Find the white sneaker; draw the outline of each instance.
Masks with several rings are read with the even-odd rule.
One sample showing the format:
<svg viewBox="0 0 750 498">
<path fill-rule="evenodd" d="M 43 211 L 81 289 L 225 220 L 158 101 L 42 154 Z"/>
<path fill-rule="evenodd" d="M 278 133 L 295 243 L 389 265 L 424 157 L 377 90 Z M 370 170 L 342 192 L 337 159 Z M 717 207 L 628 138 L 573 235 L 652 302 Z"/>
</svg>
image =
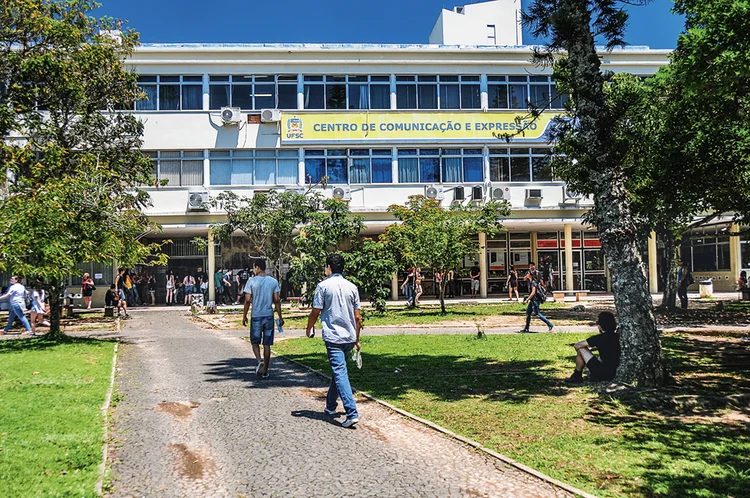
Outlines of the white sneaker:
<svg viewBox="0 0 750 498">
<path fill-rule="evenodd" d="M 354 417 L 352 418 L 348 418 L 342 423 L 342 427 L 347 428 L 349 428 L 353 426 L 359 422 L 359 421 L 358 417 Z"/>
<path fill-rule="evenodd" d="M 259 375 L 263 372 L 261 372 L 264 366 L 264 361 L 263 363 L 262 361 L 258 363 L 255 370 L 256 375 Z"/>
</svg>

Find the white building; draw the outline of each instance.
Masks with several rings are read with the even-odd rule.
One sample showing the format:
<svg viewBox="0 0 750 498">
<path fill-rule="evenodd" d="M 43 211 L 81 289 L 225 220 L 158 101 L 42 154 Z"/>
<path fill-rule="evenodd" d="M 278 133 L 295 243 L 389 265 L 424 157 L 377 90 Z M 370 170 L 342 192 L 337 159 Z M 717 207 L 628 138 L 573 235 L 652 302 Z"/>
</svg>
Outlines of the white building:
<svg viewBox="0 0 750 498">
<path fill-rule="evenodd" d="M 365 216 L 368 234 L 379 234 L 394 218 L 385 210 L 393 203 L 403 204 L 411 194 L 425 194 L 441 199 L 444 205 L 506 198 L 512 206 L 512 215 L 503 222 L 509 231 L 492 240 L 481 240 L 482 295 L 500 292 L 510 264 L 521 270 L 531 262 L 549 256 L 557 274 L 557 287 L 608 291 L 604 260 L 595 228 L 585 226 L 581 218 L 592 202 L 568 191 L 547 166 L 545 128 L 556 111 L 561 109 L 565 96 L 559 95 L 548 71 L 529 64 L 532 48 L 522 45 L 519 18 L 520 0 L 501 0 L 442 10 L 430 37 L 431 45 L 315 44 L 145 44 L 137 49 L 127 64 L 139 73 L 149 100 L 138 103 L 136 111 L 145 124 L 144 148 L 153 158 L 157 177 L 168 180 L 168 186 L 151 190 L 154 205 L 146 214 L 165 228 L 160 237 L 172 239 L 170 268 L 180 275 L 196 268 L 243 267 L 248 256 L 219 254 L 211 244 L 208 255 L 197 254 L 189 239 L 207 235 L 209 224 L 223 218 L 220 212 L 202 211 L 200 200 L 228 189 L 247 196 L 258 190 L 297 189 L 326 175 L 331 179 L 324 193 L 348 198 L 352 212 Z M 689 256 L 696 277 L 716 276 L 718 288 L 730 288 L 740 267 L 739 237 L 724 237 L 721 225 Z M 649 76 L 666 63 L 669 51 L 632 47 L 603 54 L 603 69 Z M 495 135 L 515 129 L 517 116 L 525 116 L 528 102 L 550 105 L 551 111 L 508 144 Z M 656 244 L 650 244 L 649 262 L 653 292 L 657 283 Z"/>
</svg>

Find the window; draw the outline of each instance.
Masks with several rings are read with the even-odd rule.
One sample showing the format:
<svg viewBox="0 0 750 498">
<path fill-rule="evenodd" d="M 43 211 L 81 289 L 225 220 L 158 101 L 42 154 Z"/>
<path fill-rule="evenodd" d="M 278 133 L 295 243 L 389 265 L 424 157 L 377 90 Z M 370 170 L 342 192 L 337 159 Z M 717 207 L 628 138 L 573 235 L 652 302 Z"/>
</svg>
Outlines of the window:
<svg viewBox="0 0 750 498">
<path fill-rule="evenodd" d="M 209 108 L 213 110 L 227 106 L 236 107 L 246 110 L 258 110 L 268 108 L 297 109 L 296 94 L 296 76 L 292 75 L 265 76 L 261 75 L 211 75 L 209 79 Z"/>
<path fill-rule="evenodd" d="M 348 184 L 347 154 L 345 149 L 329 149 L 327 150 L 305 150 L 305 183 L 310 183 L 315 184 L 320 182 L 324 176 L 328 176 L 328 183 L 333 184 Z"/>
<path fill-rule="evenodd" d="M 496 29 L 495 25 L 487 25 L 487 35 L 488 41 L 490 45 L 495 45 L 496 43 Z"/>
<path fill-rule="evenodd" d="M 349 149 L 350 170 L 349 179 L 351 184 L 362 183 L 392 183 L 392 153 L 390 149 Z"/>
<path fill-rule="evenodd" d="M 329 177 L 328 183 L 337 184 L 392 183 L 392 154 L 391 149 L 341 149 L 321 150 L 314 149 L 305 151 L 306 182 L 318 183 L 324 175 Z"/>
<path fill-rule="evenodd" d="M 258 149 L 256 150 L 213 150 L 209 152 L 210 166 L 210 185 L 293 185 L 298 183 L 298 150 L 273 149 L 269 150 Z"/>
<path fill-rule="evenodd" d="M 390 84 L 388 76 L 304 76 L 304 109 L 390 109 Z"/>
<path fill-rule="evenodd" d="M 481 182 L 483 178 L 483 157 L 481 149 L 473 149 L 446 148 L 442 149 L 398 149 L 398 170 L 400 183 L 436 183 L 441 182 L 450 183 Z"/>
<path fill-rule="evenodd" d="M 202 150 L 200 151 L 154 151 L 145 153 L 152 159 L 154 167 L 154 174 L 158 180 L 167 180 L 167 186 L 184 186 L 203 185 L 203 160 L 204 154 Z"/>
<path fill-rule="evenodd" d="M 480 76 L 464 76 L 443 75 L 439 76 L 396 76 L 397 109 L 477 109 L 481 107 Z"/>
<path fill-rule="evenodd" d="M 139 76 L 138 85 L 146 95 L 146 99 L 135 102 L 135 110 L 199 110 L 203 109 L 202 98 L 203 93 L 201 76 L 159 75 L 161 76 Z"/>
<path fill-rule="evenodd" d="M 690 239 L 684 240 L 681 250 L 681 258 L 687 262 L 691 271 L 723 271 L 730 270 L 730 260 L 729 237 L 726 233 L 728 228 L 726 226 L 707 228 L 700 232 L 694 232 Z"/>
<path fill-rule="evenodd" d="M 504 148 L 500 149 L 490 149 L 490 182 L 506 182 L 553 181 L 553 176 L 549 159 L 549 150 L 544 148 Z"/>
<path fill-rule="evenodd" d="M 562 109 L 567 101 L 569 96 L 558 94 L 555 84 L 550 77 L 537 75 L 533 76 L 506 76 L 488 75 L 488 107 L 495 109 L 527 109 L 529 105 L 539 108 Z"/>
</svg>

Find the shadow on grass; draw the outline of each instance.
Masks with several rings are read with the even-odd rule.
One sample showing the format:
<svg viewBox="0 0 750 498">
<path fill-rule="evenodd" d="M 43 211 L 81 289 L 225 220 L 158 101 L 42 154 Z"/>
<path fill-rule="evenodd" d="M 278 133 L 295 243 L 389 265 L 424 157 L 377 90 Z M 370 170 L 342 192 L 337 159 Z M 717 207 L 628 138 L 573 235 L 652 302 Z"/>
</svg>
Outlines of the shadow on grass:
<svg viewBox="0 0 750 498">
<path fill-rule="evenodd" d="M 640 469 L 642 484 L 633 483 L 632 493 L 647 496 L 691 497 L 714 496 L 750 496 L 750 422 L 748 400 L 750 393 L 750 344 L 719 337 L 700 337 L 664 336 L 662 340 L 667 368 L 675 378 L 672 384 L 656 389 L 632 389 L 614 395 L 603 391 L 588 418 L 593 423 L 616 429 L 621 435 L 619 445 L 644 456 Z"/>
<path fill-rule="evenodd" d="M 559 386 L 559 382 L 554 376 L 555 370 L 548 361 L 500 361 L 490 358 L 480 358 L 468 359 L 464 357 L 451 355 L 406 355 L 368 353 L 364 356 L 366 365 L 361 371 L 349 364 L 349 375 L 351 384 L 379 398 L 394 400 L 400 399 L 413 391 L 423 392 L 439 400 L 451 402 L 469 398 L 484 398 L 495 401 L 503 400 L 513 403 L 523 403 L 537 395 L 566 395 L 568 390 Z M 320 355 L 286 353 L 286 357 L 306 364 L 327 373 L 331 371 L 324 356 Z"/>
<path fill-rule="evenodd" d="M 80 344 L 86 344 L 108 342 L 117 342 L 112 339 L 99 339 L 72 337 L 65 335 L 61 335 L 54 339 L 46 336 L 32 337 L 17 339 L 0 340 L 0 355 L 5 354 L 27 351 L 34 351 L 51 349 L 61 345 Z"/>
<path fill-rule="evenodd" d="M 641 484 L 633 481 L 631 492 L 642 496 L 679 497 L 728 496 L 736 497 L 747 496 L 750 489 L 750 462 L 747 457 L 750 446 L 750 425 L 740 423 L 723 423 L 716 421 L 686 421 L 678 417 L 666 418 L 643 412 L 626 415 L 615 413 L 605 407 L 598 407 L 590 416 L 591 422 L 616 429 L 621 435 L 617 445 L 644 456 L 640 466 Z"/>
</svg>

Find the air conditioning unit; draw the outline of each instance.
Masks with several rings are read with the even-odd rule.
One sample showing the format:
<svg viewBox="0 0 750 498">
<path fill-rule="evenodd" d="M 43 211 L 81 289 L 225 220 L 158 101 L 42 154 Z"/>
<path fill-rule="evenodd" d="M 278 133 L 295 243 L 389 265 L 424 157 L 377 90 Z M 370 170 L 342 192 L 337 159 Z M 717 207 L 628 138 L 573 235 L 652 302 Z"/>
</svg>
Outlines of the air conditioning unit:
<svg viewBox="0 0 750 498">
<path fill-rule="evenodd" d="M 209 206 L 205 205 L 209 202 L 209 192 L 188 192 L 188 198 L 187 211 L 207 211 Z"/>
<path fill-rule="evenodd" d="M 442 185 L 429 185 L 425 187 L 425 196 L 430 199 L 441 200 L 444 198 L 444 191 Z"/>
<path fill-rule="evenodd" d="M 347 201 L 351 200 L 351 189 L 346 186 L 341 187 L 335 187 L 333 190 L 333 198 Z"/>
<path fill-rule="evenodd" d="M 564 186 L 563 187 L 563 195 L 564 199 L 573 199 L 577 200 L 582 198 L 583 196 L 579 193 L 571 189 L 566 185 Z"/>
<path fill-rule="evenodd" d="M 221 110 L 221 116 L 222 124 L 227 125 L 239 124 L 242 120 L 241 109 L 237 107 L 222 107 Z"/>
<path fill-rule="evenodd" d="M 454 189 L 454 201 L 464 201 L 465 199 L 465 191 L 463 186 L 456 186 Z"/>
<path fill-rule="evenodd" d="M 526 201 L 531 202 L 535 202 L 537 203 L 541 201 L 542 197 L 542 189 L 526 189 Z"/>
<path fill-rule="evenodd" d="M 482 201 L 484 198 L 484 188 L 480 185 L 476 185 L 472 187 L 472 200 L 475 201 Z"/>
<path fill-rule="evenodd" d="M 491 188 L 491 199 L 494 201 L 501 201 L 505 199 L 506 197 L 506 193 L 505 188 L 496 186 Z"/>
<path fill-rule="evenodd" d="M 272 123 L 281 121 L 281 111 L 278 109 L 261 109 L 261 123 Z"/>
</svg>

